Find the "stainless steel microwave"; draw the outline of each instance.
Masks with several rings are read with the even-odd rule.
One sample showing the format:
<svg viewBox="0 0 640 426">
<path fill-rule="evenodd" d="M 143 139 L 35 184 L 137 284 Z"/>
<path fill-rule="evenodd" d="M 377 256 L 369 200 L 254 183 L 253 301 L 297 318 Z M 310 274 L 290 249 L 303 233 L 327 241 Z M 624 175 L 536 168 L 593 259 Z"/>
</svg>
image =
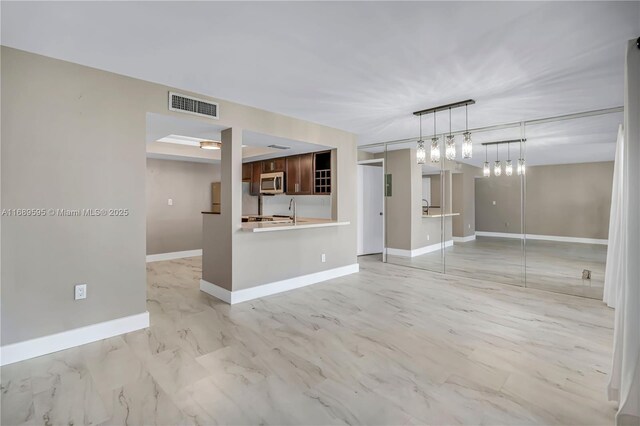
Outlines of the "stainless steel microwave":
<svg viewBox="0 0 640 426">
<path fill-rule="evenodd" d="M 265 194 L 280 194 L 284 193 L 284 172 L 276 172 L 272 173 L 264 173 L 260 175 L 260 193 Z"/>
</svg>

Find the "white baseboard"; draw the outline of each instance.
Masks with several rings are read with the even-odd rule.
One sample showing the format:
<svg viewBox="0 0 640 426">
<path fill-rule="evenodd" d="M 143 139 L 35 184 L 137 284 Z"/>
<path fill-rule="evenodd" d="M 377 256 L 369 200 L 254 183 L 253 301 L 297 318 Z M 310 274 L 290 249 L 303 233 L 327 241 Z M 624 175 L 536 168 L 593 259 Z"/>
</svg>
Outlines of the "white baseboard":
<svg viewBox="0 0 640 426">
<path fill-rule="evenodd" d="M 387 248 L 386 251 L 387 255 L 393 255 L 403 257 L 414 257 L 436 251 L 441 250 L 443 244 L 439 243 L 434 244 L 411 250 L 391 248 Z M 454 240 L 447 240 L 444 245 L 445 247 L 449 247 L 453 245 Z"/>
<path fill-rule="evenodd" d="M 459 237 L 453 236 L 453 241 L 456 242 L 467 242 L 472 241 L 476 239 L 476 234 L 464 237 Z"/>
<path fill-rule="evenodd" d="M 195 249 L 197 250 L 192 250 L 176 252 L 164 253 L 148 255 L 146 257 L 146 261 L 147 263 L 151 262 L 171 260 L 176 259 L 185 258 L 189 257 L 202 256 L 202 249 Z"/>
<path fill-rule="evenodd" d="M 575 237 L 557 236 L 544 235 L 530 234 L 508 233 L 476 231 L 477 236 L 505 238 L 524 239 L 526 234 L 526 239 L 533 240 L 555 241 L 562 242 L 566 242 L 590 244 L 608 245 L 608 239 L 599 239 Z"/>
<path fill-rule="evenodd" d="M 108 338 L 149 327 L 149 312 L 139 314 L 90 325 L 66 331 L 0 347 L 0 365 L 5 365 L 36 357 Z"/>
<path fill-rule="evenodd" d="M 235 304 L 291 290 L 347 275 L 359 272 L 359 263 L 349 265 L 315 273 L 310 274 L 270 283 L 242 290 L 230 291 L 204 280 L 200 280 L 200 289 L 204 292 L 213 296 L 229 304 Z"/>
</svg>

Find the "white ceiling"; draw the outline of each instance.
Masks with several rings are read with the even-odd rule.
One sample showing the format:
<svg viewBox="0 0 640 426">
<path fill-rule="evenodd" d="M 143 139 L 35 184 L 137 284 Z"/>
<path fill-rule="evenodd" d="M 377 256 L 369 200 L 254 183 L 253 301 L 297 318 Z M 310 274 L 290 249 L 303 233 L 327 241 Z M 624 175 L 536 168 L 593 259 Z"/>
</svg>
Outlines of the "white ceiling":
<svg viewBox="0 0 640 426">
<path fill-rule="evenodd" d="M 274 111 L 358 133 L 360 144 L 415 137 L 419 129 L 411 111 L 469 98 L 478 102 L 469 108 L 469 127 L 477 127 L 622 105 L 625 41 L 640 36 L 640 2 L 322 2 L 10 2 L 2 1 L 1 44 Z M 567 122 L 554 129 L 545 146 L 554 146 L 553 152 L 540 157 L 539 162 L 555 161 L 564 138 L 582 144 L 581 126 Z M 590 127 L 601 143 L 613 144 L 620 116 L 599 120 Z M 453 130 L 464 126 L 463 109 L 453 112 Z M 585 159 L 598 160 L 601 152 L 585 146 Z M 440 114 L 437 127 L 448 128 L 448 116 Z M 570 157 L 571 150 L 564 150 L 560 157 Z"/>
<path fill-rule="evenodd" d="M 152 158 L 215 163 L 220 162 L 220 150 L 203 150 L 196 146 L 187 146 L 182 144 L 159 142 L 159 139 L 172 135 L 177 135 L 206 140 L 221 140 L 221 131 L 226 128 L 213 121 L 209 123 L 198 120 L 190 119 L 187 115 L 183 118 L 161 114 L 147 113 L 146 126 L 146 139 L 147 157 Z M 249 131 L 243 129 L 243 146 L 242 155 L 245 162 L 256 161 L 271 158 L 321 151 L 329 148 L 325 146 Z M 276 145 L 289 147 L 289 149 L 275 149 L 268 145 Z"/>
</svg>

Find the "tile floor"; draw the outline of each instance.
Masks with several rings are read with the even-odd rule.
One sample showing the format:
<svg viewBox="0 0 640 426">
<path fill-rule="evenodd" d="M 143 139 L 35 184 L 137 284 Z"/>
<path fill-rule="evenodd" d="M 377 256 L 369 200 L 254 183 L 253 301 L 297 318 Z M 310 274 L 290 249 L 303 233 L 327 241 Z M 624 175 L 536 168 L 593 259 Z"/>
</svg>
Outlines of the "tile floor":
<svg viewBox="0 0 640 426">
<path fill-rule="evenodd" d="M 293 424 L 297 425 L 360 424 L 398 425 L 413 424 L 543 424 L 612 425 L 615 407 L 606 401 L 605 392 L 611 354 L 613 311 L 594 300 L 445 275 L 380 263 L 376 257 L 362 257 L 360 273 L 278 295 L 229 307 L 199 291 L 200 257 L 148 264 L 148 305 L 152 326 L 148 329 L 2 367 L 2 425 L 37 424 L 171 425 L 182 424 Z"/>
</svg>

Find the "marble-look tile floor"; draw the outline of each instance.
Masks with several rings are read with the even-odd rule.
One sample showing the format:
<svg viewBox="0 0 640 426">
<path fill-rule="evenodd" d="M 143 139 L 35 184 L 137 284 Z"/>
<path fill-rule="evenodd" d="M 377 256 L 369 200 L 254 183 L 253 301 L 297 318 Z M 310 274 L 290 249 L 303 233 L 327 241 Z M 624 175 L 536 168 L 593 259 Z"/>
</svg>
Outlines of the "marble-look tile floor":
<svg viewBox="0 0 640 426">
<path fill-rule="evenodd" d="M 388 255 L 386 260 L 390 263 L 460 276 L 540 289 L 598 299 L 602 300 L 607 249 L 606 245 L 576 243 L 536 240 L 526 240 L 526 251 L 521 240 L 479 236 L 475 240 L 467 242 L 457 242 L 444 250 L 444 257 L 440 250 L 411 258 Z M 583 269 L 591 270 L 592 274 L 591 280 L 582 280 Z"/>
<path fill-rule="evenodd" d="M 151 328 L 2 367 L 2 425 L 37 424 L 58 425 L 101 424 L 105 425 L 250 424 L 307 425 L 360 424 L 382 425 L 531 424 L 612 425 L 615 408 L 604 396 L 611 355 L 613 312 L 594 300 L 433 273 L 382 263 L 375 257 L 363 257 L 360 273 L 231 307 L 199 291 L 201 258 L 194 258 L 148 264 L 148 306 Z"/>
</svg>

